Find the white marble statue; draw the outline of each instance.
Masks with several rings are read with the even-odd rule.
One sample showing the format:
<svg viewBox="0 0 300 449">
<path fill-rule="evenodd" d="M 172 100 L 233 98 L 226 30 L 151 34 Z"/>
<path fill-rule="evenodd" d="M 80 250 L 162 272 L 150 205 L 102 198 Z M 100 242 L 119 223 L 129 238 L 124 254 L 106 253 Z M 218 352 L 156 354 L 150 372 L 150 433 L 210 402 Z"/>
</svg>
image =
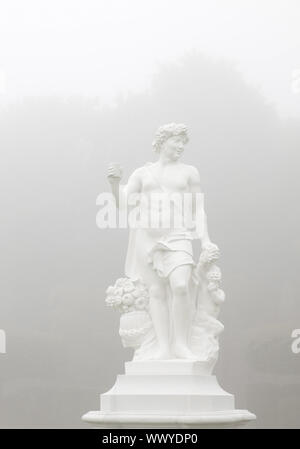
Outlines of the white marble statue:
<svg viewBox="0 0 300 449">
<path fill-rule="evenodd" d="M 118 206 L 123 224 L 124 215 L 129 218 L 130 230 L 124 277 L 119 278 L 107 291 L 106 304 L 120 311 L 120 334 L 123 345 L 134 349 L 133 361 L 125 362 L 125 373 L 118 375 L 114 384 L 110 390 L 100 395 L 100 410 L 88 412 L 82 419 L 95 427 L 116 428 L 177 428 L 236 427 L 255 419 L 255 415 L 245 410 L 235 409 L 235 397 L 221 388 L 213 371 L 219 352 L 218 337 L 224 327 L 218 320 L 219 309 L 225 298 L 224 292 L 220 289 L 221 273 L 216 263 L 219 257 L 218 247 L 210 241 L 202 198 L 198 171 L 195 167 L 181 163 L 180 158 L 188 139 L 186 125 L 172 123 L 158 128 L 153 145 L 157 158 L 155 162 L 146 164 L 133 172 L 125 186 L 120 185 L 122 170 L 118 164 L 110 164 L 108 171 L 108 177 L 114 197 L 109 195 L 115 213 Z M 201 239 L 201 250 L 199 260 L 195 261 L 192 244 L 194 239 Z"/>
<path fill-rule="evenodd" d="M 224 327 L 217 319 L 220 305 L 225 299 L 224 293 L 219 287 L 221 272 L 215 263 L 219 257 L 218 247 L 209 240 L 206 216 L 203 209 L 197 216 L 195 197 L 201 192 L 199 172 L 194 166 L 182 163 L 180 159 L 188 139 L 186 125 L 172 123 L 161 127 L 157 130 L 153 146 L 158 159 L 135 170 L 129 178 L 127 185 L 120 188 L 122 173 L 119 165 L 111 164 L 108 169 L 108 178 L 118 207 L 122 194 L 127 199 L 132 195 L 141 194 L 139 206 L 141 215 L 154 211 L 161 226 L 156 227 L 146 226 L 131 229 L 125 267 L 125 278 L 118 279 L 114 285 L 108 288 L 106 301 L 108 305 L 115 307 L 122 313 L 120 321 L 120 334 L 124 346 L 132 346 L 135 350 L 134 360 L 152 360 L 187 359 L 207 362 L 208 371 L 212 371 L 218 355 L 218 336 Z M 163 204 L 148 200 L 153 195 L 165 197 L 174 194 L 183 196 L 190 193 L 192 199 L 193 227 L 176 226 L 176 214 L 186 213 L 183 209 L 173 208 L 169 227 L 162 226 L 162 221 L 159 217 L 163 212 Z M 201 240 L 202 251 L 198 263 L 193 258 L 192 241 L 197 238 Z M 201 223 L 195 223 L 195 217 L 201 217 Z"/>
</svg>

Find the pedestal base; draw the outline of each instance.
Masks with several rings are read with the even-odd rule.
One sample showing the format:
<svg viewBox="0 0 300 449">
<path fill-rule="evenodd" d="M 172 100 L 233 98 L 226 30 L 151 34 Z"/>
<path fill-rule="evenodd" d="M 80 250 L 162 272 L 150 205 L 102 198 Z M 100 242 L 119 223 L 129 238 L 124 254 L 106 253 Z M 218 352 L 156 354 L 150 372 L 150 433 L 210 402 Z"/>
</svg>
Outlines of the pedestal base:
<svg viewBox="0 0 300 449">
<path fill-rule="evenodd" d="M 85 414 L 82 419 L 95 427 L 110 428 L 177 428 L 236 427 L 256 418 L 253 414 L 245 410 L 236 410 L 234 404 L 234 396 L 223 390 L 218 383 L 216 377 L 207 374 L 207 367 L 205 363 L 185 360 L 170 360 L 164 361 L 130 362 L 125 364 L 125 375 L 119 375 L 112 389 L 101 395 L 101 402 L 100 411 Z"/>
<path fill-rule="evenodd" d="M 213 429 L 224 428 L 236 428 L 246 424 L 250 421 L 255 420 L 256 416 L 246 410 L 233 410 L 227 411 L 200 413 L 196 415 L 177 415 L 153 414 L 147 414 L 141 413 L 137 414 L 125 413 L 123 414 L 110 412 L 92 411 L 82 416 L 83 421 L 87 422 L 95 428 L 116 429 L 120 429 L 124 428 L 129 429 L 150 429 L 162 429 L 166 428 L 187 429 L 193 428 L 200 429 L 205 429 L 209 428 Z"/>
</svg>

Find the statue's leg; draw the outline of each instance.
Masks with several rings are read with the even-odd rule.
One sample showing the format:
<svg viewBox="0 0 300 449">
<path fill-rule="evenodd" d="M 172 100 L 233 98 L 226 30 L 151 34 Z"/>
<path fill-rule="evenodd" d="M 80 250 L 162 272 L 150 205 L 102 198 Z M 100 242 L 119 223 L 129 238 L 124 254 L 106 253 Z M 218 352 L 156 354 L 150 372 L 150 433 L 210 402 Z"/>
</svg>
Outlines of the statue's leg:
<svg viewBox="0 0 300 449">
<path fill-rule="evenodd" d="M 153 358 L 158 359 L 166 359 L 170 358 L 169 337 L 169 313 L 167 300 L 166 293 L 166 282 L 157 280 L 159 281 L 151 284 L 151 287 L 149 288 L 150 302 L 149 304 L 150 308 L 150 312 L 157 338 L 158 346 L 158 352 L 154 354 Z"/>
<path fill-rule="evenodd" d="M 172 351 L 176 357 L 181 358 L 196 359 L 196 357 L 188 347 L 188 339 L 191 323 L 191 305 L 189 295 L 189 282 L 191 277 L 192 269 L 192 265 L 183 265 L 176 268 L 170 273 L 169 278 L 170 285 L 172 296 L 172 311 L 171 311 L 173 322 L 173 334 Z"/>
</svg>

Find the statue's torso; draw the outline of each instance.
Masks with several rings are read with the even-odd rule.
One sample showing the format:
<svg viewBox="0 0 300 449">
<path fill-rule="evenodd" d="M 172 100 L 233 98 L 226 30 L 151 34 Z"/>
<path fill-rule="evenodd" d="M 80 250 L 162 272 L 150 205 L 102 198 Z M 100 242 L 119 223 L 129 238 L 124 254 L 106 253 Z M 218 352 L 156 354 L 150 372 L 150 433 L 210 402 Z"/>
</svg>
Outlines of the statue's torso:
<svg viewBox="0 0 300 449">
<path fill-rule="evenodd" d="M 150 223 L 149 218 L 151 215 L 151 224 L 148 229 L 150 233 L 157 236 L 165 234 L 175 229 L 185 229 L 183 215 L 184 211 L 183 202 L 183 194 L 189 192 L 189 181 L 188 166 L 181 164 L 172 164 L 165 166 L 163 170 L 155 164 L 148 163 L 144 166 L 141 172 L 141 197 L 140 206 L 141 216 Z M 165 226 L 169 217 L 170 227 Z"/>
<path fill-rule="evenodd" d="M 186 165 L 182 164 L 174 164 L 166 165 L 163 169 L 155 164 L 146 164 L 143 168 L 141 179 L 142 187 L 142 192 L 151 194 L 152 193 L 164 191 L 166 192 L 173 193 L 177 192 L 181 193 L 189 191 L 189 180 L 188 169 Z"/>
</svg>

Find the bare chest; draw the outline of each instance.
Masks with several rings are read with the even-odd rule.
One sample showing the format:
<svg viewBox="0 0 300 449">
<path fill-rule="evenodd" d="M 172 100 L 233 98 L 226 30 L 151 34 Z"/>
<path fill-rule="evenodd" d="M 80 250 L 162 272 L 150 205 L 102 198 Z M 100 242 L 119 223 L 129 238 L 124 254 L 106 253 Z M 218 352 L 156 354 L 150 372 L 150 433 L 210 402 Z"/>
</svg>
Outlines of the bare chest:
<svg viewBox="0 0 300 449">
<path fill-rule="evenodd" d="M 156 192 L 160 191 L 179 192 L 184 192 L 188 191 L 188 178 L 187 174 L 184 169 L 177 168 L 173 167 L 172 168 L 168 167 L 163 170 L 159 170 L 151 166 L 146 168 L 142 181 L 142 188 L 143 192 Z"/>
</svg>

